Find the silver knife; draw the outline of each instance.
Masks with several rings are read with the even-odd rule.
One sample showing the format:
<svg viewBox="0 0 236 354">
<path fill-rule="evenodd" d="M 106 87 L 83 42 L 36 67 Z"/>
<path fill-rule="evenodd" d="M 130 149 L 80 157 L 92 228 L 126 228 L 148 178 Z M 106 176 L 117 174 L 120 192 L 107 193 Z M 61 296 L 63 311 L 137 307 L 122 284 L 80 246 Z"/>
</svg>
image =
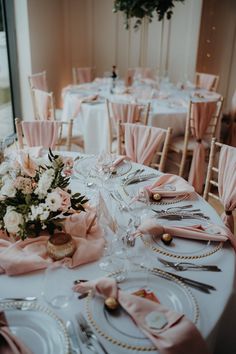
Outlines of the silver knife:
<svg viewBox="0 0 236 354">
<path fill-rule="evenodd" d="M 37 297 L 29 296 L 25 297 L 21 297 L 17 298 L 11 297 L 2 297 L 0 298 L 0 302 L 4 302 L 17 301 L 36 301 L 37 299 Z"/>
<path fill-rule="evenodd" d="M 158 175 L 153 173 L 154 174 L 145 175 L 147 176 L 142 176 L 135 178 L 133 178 L 125 182 L 125 185 L 127 185 L 139 183 L 143 181 L 145 181 L 155 177 L 158 177 Z"/>
<path fill-rule="evenodd" d="M 157 213 L 157 217 L 161 219 L 172 220 L 177 221 L 185 219 L 196 219 L 196 217 L 198 217 L 203 218 L 208 220 L 210 218 L 207 216 L 205 216 L 201 213 L 194 213 L 191 215 L 181 215 L 177 214 L 165 215 L 158 215 Z"/>
<path fill-rule="evenodd" d="M 201 265 L 185 262 L 174 262 L 168 261 L 158 257 L 158 259 L 160 262 L 166 266 L 171 267 L 174 269 L 178 271 L 189 270 L 191 269 L 209 271 L 218 272 L 222 270 L 217 266 L 215 265 Z"/>
</svg>

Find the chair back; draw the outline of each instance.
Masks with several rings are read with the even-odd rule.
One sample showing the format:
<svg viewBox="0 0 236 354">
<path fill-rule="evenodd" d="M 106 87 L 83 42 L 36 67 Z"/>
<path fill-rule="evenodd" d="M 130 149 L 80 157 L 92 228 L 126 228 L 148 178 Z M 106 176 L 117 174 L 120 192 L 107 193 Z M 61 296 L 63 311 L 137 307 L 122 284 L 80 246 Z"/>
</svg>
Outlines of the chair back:
<svg viewBox="0 0 236 354">
<path fill-rule="evenodd" d="M 152 69 L 147 67 L 148 68 L 142 67 L 138 67 L 134 68 L 129 68 L 125 76 L 125 85 L 128 86 L 132 86 L 133 82 L 133 80 L 136 78 L 134 77 L 141 79 L 155 79 L 155 77 L 154 73 Z"/>
<path fill-rule="evenodd" d="M 160 171 L 163 171 L 164 169 L 166 159 L 172 130 L 171 128 L 165 129 L 158 128 L 139 124 L 127 123 L 122 123 L 120 120 L 118 123 L 118 151 L 117 151 L 119 155 L 124 154 L 131 158 L 132 161 L 150 166 L 159 168 Z M 124 151 L 122 151 L 122 146 L 124 146 Z M 160 161 L 155 161 L 158 157 Z"/>
<path fill-rule="evenodd" d="M 30 88 L 31 89 L 37 89 L 45 91 L 49 91 L 48 90 L 47 78 L 46 71 L 41 71 L 43 72 L 36 73 L 29 76 L 28 77 Z"/>
<path fill-rule="evenodd" d="M 118 121 L 121 121 L 123 123 L 127 122 L 128 123 L 142 123 L 143 125 L 147 125 L 150 109 L 150 103 L 144 104 L 132 103 L 128 103 L 112 102 L 106 99 L 107 109 L 109 119 L 117 124 Z"/>
<path fill-rule="evenodd" d="M 36 146 L 41 146 L 44 148 L 48 149 L 49 147 L 53 149 L 57 149 L 60 145 L 60 132 L 63 125 L 67 125 L 68 131 L 66 142 L 66 149 L 70 150 L 71 146 L 71 142 L 73 123 L 72 119 L 68 122 L 46 121 L 22 121 L 18 118 L 15 119 L 16 130 L 18 141 L 18 145 L 20 149 L 24 149 L 24 145 L 31 147 Z"/>
<path fill-rule="evenodd" d="M 196 72 L 195 81 L 196 87 L 199 88 L 203 88 L 210 91 L 216 91 L 218 87 L 219 80 L 219 76 L 217 75 Z"/>
<path fill-rule="evenodd" d="M 35 119 L 38 120 L 55 120 L 55 109 L 54 96 L 52 92 L 47 92 L 42 90 L 36 89 L 32 89 L 33 107 L 34 105 Z"/>
<path fill-rule="evenodd" d="M 77 85 L 78 84 L 91 82 L 94 80 L 95 74 L 95 68 L 89 67 L 74 67 L 72 68 L 73 84 Z"/>
<path fill-rule="evenodd" d="M 183 177 L 188 151 L 188 146 L 189 140 L 191 136 L 196 140 L 196 146 L 201 145 L 201 147 L 205 147 L 203 142 L 210 142 L 215 135 L 217 126 L 221 113 L 223 102 L 223 98 L 221 97 L 216 101 L 209 101 L 205 102 L 192 100 L 190 101 L 189 106 L 186 122 L 184 139 L 183 150 L 180 166 L 179 175 Z"/>
<path fill-rule="evenodd" d="M 223 204 L 225 212 L 222 216 L 224 223 L 230 228 L 231 232 L 234 232 L 234 219 L 232 213 L 236 206 L 236 148 L 217 142 L 215 138 L 212 138 L 207 174 L 207 175 L 203 197 L 206 201 L 210 197 L 211 197 L 219 201 Z"/>
</svg>

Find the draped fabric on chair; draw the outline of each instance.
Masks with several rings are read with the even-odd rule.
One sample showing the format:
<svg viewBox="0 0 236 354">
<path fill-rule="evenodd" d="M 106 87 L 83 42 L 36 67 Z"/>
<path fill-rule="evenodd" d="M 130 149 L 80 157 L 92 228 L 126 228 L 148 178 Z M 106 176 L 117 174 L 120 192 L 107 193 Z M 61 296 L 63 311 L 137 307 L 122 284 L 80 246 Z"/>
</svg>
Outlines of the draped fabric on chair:
<svg viewBox="0 0 236 354">
<path fill-rule="evenodd" d="M 130 123 L 134 123 L 138 121 L 139 121 L 140 115 L 140 109 L 141 111 L 140 105 L 136 104 L 126 103 L 121 103 L 111 102 L 111 106 L 113 115 L 113 120 L 116 122 L 120 121 L 123 123 L 127 122 Z"/>
<path fill-rule="evenodd" d="M 93 73 L 94 69 L 90 67 L 83 67 L 79 68 L 73 68 L 75 74 L 74 75 L 74 83 L 85 83 L 92 82 L 94 78 L 93 75 Z"/>
<path fill-rule="evenodd" d="M 142 164 L 146 165 L 150 164 L 153 158 L 155 153 L 160 149 L 165 138 L 165 130 L 159 128 L 153 127 L 134 124 L 129 124 L 124 124 L 125 134 L 125 145 L 126 155 L 132 159 L 132 161 Z"/>
<path fill-rule="evenodd" d="M 203 88 L 210 91 L 213 90 L 215 91 L 217 86 L 216 79 L 218 82 L 218 77 L 215 75 L 208 74 L 204 73 L 197 73 L 197 85 L 199 88 Z"/>
<path fill-rule="evenodd" d="M 33 92 L 36 114 L 36 119 L 43 120 L 53 120 L 55 119 L 53 109 L 53 99 L 52 94 L 42 90 L 34 89 L 33 88 Z"/>
<path fill-rule="evenodd" d="M 50 148 L 54 149 L 58 139 L 60 123 L 55 121 L 31 121 L 33 122 L 22 121 L 22 128 L 26 142 L 29 147 L 36 146 L 41 146 L 45 148 Z"/>
<path fill-rule="evenodd" d="M 192 161 L 188 181 L 193 185 L 195 189 L 198 193 L 202 193 L 205 176 L 205 147 L 202 140 L 210 122 L 214 113 L 216 112 L 217 106 L 217 102 L 196 102 L 193 106 L 193 125 L 191 129 L 191 133 L 196 140 L 195 148 L 194 146 Z"/>
<path fill-rule="evenodd" d="M 234 220 L 232 212 L 236 207 L 236 148 L 227 145 L 223 145 L 220 152 L 219 163 L 218 185 L 219 195 L 220 199 L 224 207 L 225 211 L 222 216 L 222 218 L 226 226 L 230 229 L 233 234 L 234 230 Z"/>
<path fill-rule="evenodd" d="M 236 89 L 235 91 L 232 98 L 231 108 L 230 113 L 231 123 L 229 129 L 229 145 L 236 147 Z"/>
<path fill-rule="evenodd" d="M 33 89 L 33 88 L 45 91 L 48 91 L 48 86 L 46 76 L 46 71 L 39 73 L 29 76 L 29 80 L 31 89 Z"/>
</svg>

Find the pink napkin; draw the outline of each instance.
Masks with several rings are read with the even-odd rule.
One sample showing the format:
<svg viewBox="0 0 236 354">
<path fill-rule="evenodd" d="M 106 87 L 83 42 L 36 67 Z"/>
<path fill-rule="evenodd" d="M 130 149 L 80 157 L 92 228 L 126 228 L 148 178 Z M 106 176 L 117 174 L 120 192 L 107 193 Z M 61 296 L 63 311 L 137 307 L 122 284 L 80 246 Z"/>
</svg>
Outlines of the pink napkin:
<svg viewBox="0 0 236 354">
<path fill-rule="evenodd" d="M 157 348 L 160 354 L 205 354 L 209 353 L 205 342 L 200 333 L 191 321 L 190 321 L 183 315 L 170 310 L 163 305 L 128 293 L 119 289 L 114 279 L 102 278 L 95 281 L 91 281 L 75 285 L 73 289 L 78 292 L 83 293 L 93 289 L 96 295 L 101 295 L 106 298 L 109 297 L 113 297 L 117 299 L 119 303 L 131 317 L 140 330 L 152 341 Z M 166 324 L 164 323 L 163 327 L 158 329 L 150 325 L 148 318 L 153 315 L 161 316 L 166 320 Z"/>
<path fill-rule="evenodd" d="M 49 264 L 54 261 L 48 256 L 46 246 L 48 239 L 48 235 L 44 235 L 34 238 L 29 238 L 23 241 L 22 240 L 16 241 L 2 233 L 0 236 L 0 274 L 5 273 L 9 275 L 17 275 L 47 268 Z M 65 231 L 71 235 L 75 241 L 77 248 L 72 258 L 64 258 L 61 262 L 66 264 L 69 268 L 73 268 L 85 263 L 92 262 L 100 258 L 103 252 L 104 244 L 103 232 L 97 222 L 96 218 L 96 214 L 91 207 L 91 210 L 77 214 L 77 213 L 67 218 L 64 224 Z"/>
<path fill-rule="evenodd" d="M 130 158 L 128 156 L 124 155 L 120 156 L 118 156 L 112 163 L 112 167 L 116 167 L 120 165 L 124 160 L 130 160 Z"/>
<path fill-rule="evenodd" d="M 93 94 L 95 95 L 92 95 L 84 97 L 79 97 L 81 96 L 77 97 L 77 100 L 76 105 L 73 115 L 73 117 L 76 117 L 79 113 L 81 108 L 81 104 L 83 103 L 87 103 L 95 101 L 98 99 L 98 95 L 97 94 Z"/>
<path fill-rule="evenodd" d="M 32 352 L 16 337 L 12 334 L 8 327 L 7 321 L 5 315 L 3 311 L 0 311 L 0 353 L 3 354 L 32 354 Z"/>
<path fill-rule="evenodd" d="M 157 237 L 161 236 L 164 233 L 168 233 L 176 237 L 186 238 L 188 239 L 205 240 L 223 242 L 227 241 L 229 238 L 229 240 L 236 251 L 236 239 L 229 229 L 227 227 L 218 225 L 210 224 L 206 226 L 199 225 L 195 225 L 190 227 L 178 226 L 165 226 L 158 224 L 154 219 L 148 219 L 142 223 L 137 230 L 136 236 L 140 234 L 144 235 L 148 233 Z"/>
<path fill-rule="evenodd" d="M 150 194 L 157 193 L 161 195 L 163 197 L 168 197 L 172 198 L 178 196 L 188 194 L 194 192 L 194 187 L 190 185 L 187 181 L 185 181 L 182 177 L 170 174 L 164 174 L 158 178 L 156 182 L 149 186 L 144 187 L 149 193 Z"/>
</svg>

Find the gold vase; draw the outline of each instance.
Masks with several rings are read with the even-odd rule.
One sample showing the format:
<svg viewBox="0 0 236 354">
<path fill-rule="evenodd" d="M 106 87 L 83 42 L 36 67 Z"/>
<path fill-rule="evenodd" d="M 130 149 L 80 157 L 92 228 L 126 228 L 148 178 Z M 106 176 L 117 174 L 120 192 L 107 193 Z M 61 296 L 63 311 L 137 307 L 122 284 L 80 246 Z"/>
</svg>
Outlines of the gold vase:
<svg viewBox="0 0 236 354">
<path fill-rule="evenodd" d="M 57 232 L 50 236 L 50 237 L 47 243 L 47 251 L 50 257 L 55 260 L 59 260 L 64 258 L 65 257 L 70 257 L 74 254 L 76 247 L 75 243 L 71 236 L 71 235 L 68 234 L 63 232 Z"/>
</svg>

